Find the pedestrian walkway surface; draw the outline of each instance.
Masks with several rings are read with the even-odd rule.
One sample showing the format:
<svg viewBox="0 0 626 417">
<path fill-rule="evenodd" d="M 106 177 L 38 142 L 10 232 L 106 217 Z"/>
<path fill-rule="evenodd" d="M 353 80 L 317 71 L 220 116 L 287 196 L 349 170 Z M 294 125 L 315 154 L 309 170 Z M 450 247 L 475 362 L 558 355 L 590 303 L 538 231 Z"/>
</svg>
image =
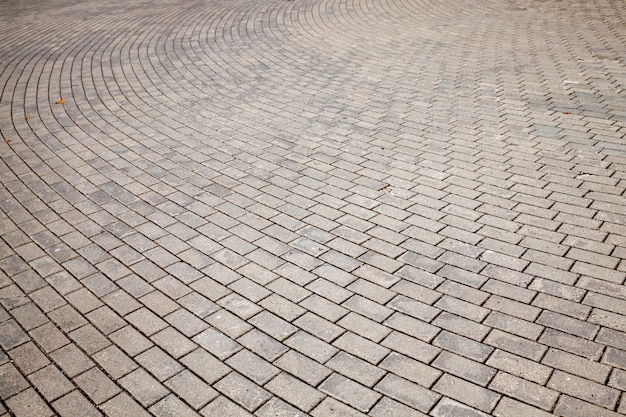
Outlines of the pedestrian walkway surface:
<svg viewBox="0 0 626 417">
<path fill-rule="evenodd" d="M 621 0 L 174 0 L 0 0 L 0 416 L 268 416 L 603 417 L 626 415 L 626 170 L 626 8 Z"/>
</svg>

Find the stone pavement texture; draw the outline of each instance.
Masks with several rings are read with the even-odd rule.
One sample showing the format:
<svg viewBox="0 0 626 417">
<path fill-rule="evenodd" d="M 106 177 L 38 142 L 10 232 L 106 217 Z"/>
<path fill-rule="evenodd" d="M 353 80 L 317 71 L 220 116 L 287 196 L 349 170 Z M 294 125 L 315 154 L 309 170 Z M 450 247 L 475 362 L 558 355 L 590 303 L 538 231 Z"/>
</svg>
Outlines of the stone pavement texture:
<svg viewBox="0 0 626 417">
<path fill-rule="evenodd" d="M 626 178 L 626 8 L 621 0 L 291 0 L 112 0 L 0 0 L 0 416 L 226 416 L 519 417 L 523 416 L 606 417 L 626 415 Z"/>
</svg>

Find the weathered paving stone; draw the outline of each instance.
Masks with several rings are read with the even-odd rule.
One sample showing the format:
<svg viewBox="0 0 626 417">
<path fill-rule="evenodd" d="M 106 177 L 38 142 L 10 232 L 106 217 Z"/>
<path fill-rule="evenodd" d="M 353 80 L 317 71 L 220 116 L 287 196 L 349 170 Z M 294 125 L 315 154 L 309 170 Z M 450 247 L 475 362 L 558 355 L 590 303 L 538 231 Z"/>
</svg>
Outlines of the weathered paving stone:
<svg viewBox="0 0 626 417">
<path fill-rule="evenodd" d="M 271 396 L 267 391 L 235 372 L 232 372 L 219 381 L 215 386 L 216 389 L 249 411 L 254 410 L 269 399 Z"/>
<path fill-rule="evenodd" d="M 0 374 L 2 382 L 0 386 L 0 398 L 6 399 L 26 388 L 29 386 L 27 382 L 14 365 L 9 363 L 10 364 L 5 364 L 0 367 Z"/>
<path fill-rule="evenodd" d="M 188 403 L 194 409 L 199 409 L 205 405 L 211 400 L 217 397 L 218 393 L 199 378 L 187 370 L 185 370 L 166 381 L 165 385 Z"/>
<path fill-rule="evenodd" d="M 326 396 L 309 385 L 283 372 L 278 375 L 264 387 L 289 403 L 306 412 L 314 408 L 314 407 Z"/>
<path fill-rule="evenodd" d="M 464 415 L 470 417 L 484 417 L 489 415 L 445 397 L 443 397 L 436 407 L 432 410 L 431 414 L 435 417 L 445 417 L 453 415 Z"/>
<path fill-rule="evenodd" d="M 626 77 L 623 42 L 624 9 L 619 1 L 572 2 L 399 0 L 335 1 L 234 0 L 229 2 L 153 1 L 148 8 L 136 0 L 115 3 L 3 0 L 0 13 L 0 415 L 214 416 L 535 417 L 616 416 L 626 414 L 626 208 L 626 110 L 623 93 Z"/>
<path fill-rule="evenodd" d="M 349 404 L 358 410 L 364 412 L 368 412 L 381 396 L 381 395 L 341 375 L 334 373 L 325 380 L 319 387 L 321 391 Z"/>
<path fill-rule="evenodd" d="M 394 375 L 395 374 L 388 374 L 376 385 L 375 389 L 380 392 L 396 400 L 422 412 L 427 412 L 437 401 L 441 397 L 437 394 L 419 385 Z"/>
<path fill-rule="evenodd" d="M 465 404 L 486 412 L 490 412 L 495 406 L 500 396 L 494 392 L 452 376 L 444 374 L 433 387 L 432 390 L 450 398 L 453 398 Z"/>
</svg>

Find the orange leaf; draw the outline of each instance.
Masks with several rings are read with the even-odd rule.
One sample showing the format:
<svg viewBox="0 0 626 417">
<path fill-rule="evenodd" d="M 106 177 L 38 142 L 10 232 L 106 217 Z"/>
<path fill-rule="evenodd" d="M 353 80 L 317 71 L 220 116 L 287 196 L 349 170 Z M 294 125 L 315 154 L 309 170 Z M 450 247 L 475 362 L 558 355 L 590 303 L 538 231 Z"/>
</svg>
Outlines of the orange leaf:
<svg viewBox="0 0 626 417">
<path fill-rule="evenodd" d="M 56 104 L 64 104 L 66 101 L 67 100 L 61 99 L 60 99 L 56 101 Z"/>
<path fill-rule="evenodd" d="M 24 118 L 25 120 L 29 120 L 30 117 L 27 115 L 25 115 Z"/>
<path fill-rule="evenodd" d="M 5 139 L 6 144 L 7 143 L 10 143 L 12 141 L 9 139 Z"/>
</svg>

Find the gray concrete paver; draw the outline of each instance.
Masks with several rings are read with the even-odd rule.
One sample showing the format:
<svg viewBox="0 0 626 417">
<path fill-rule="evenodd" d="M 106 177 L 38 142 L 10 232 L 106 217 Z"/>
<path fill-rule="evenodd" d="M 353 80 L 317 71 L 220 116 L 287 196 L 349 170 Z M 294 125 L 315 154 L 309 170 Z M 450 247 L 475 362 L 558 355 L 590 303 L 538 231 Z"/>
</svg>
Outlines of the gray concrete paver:
<svg viewBox="0 0 626 417">
<path fill-rule="evenodd" d="M 473 416 L 626 416 L 626 260 L 626 124 L 625 9 L 614 0 L 535 1 L 344 0 L 195 2 L 62 0 L 47 2 L 6 0 L 0 12 L 0 415 L 152 415 Z"/>
</svg>

